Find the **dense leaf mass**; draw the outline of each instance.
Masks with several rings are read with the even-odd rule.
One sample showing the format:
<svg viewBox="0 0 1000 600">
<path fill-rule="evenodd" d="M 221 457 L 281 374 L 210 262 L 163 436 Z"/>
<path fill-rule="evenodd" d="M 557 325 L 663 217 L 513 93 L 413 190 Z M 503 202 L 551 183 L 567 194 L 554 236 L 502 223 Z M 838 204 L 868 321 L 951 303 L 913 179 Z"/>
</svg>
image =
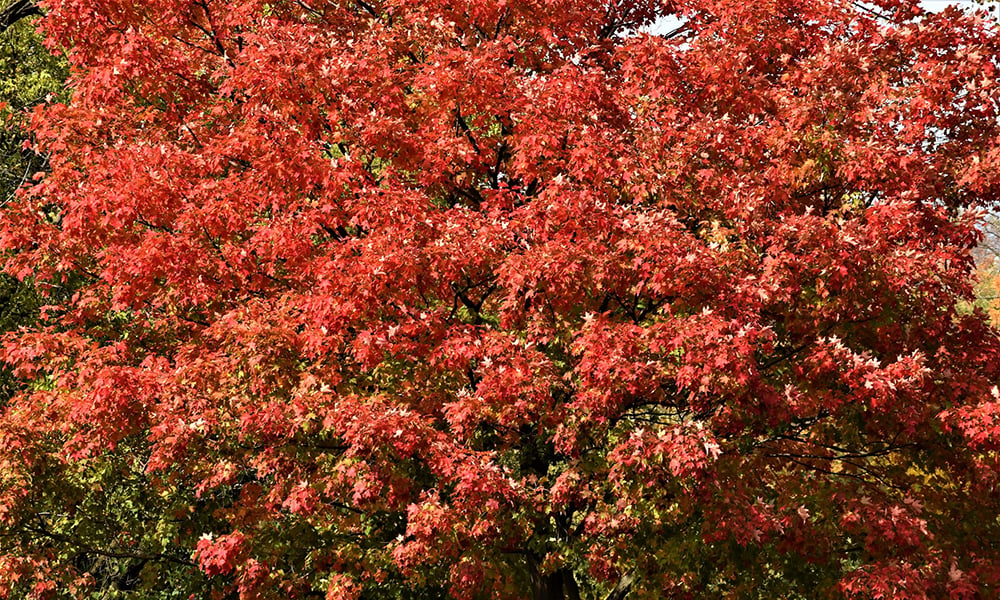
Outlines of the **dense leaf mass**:
<svg viewBox="0 0 1000 600">
<path fill-rule="evenodd" d="M 29 386 L 0 412 L 0 588 L 14 598 L 84 597 L 96 588 L 126 597 L 353 598 L 986 598 L 1000 593 L 1000 365 L 998 340 L 984 313 L 960 309 L 972 296 L 976 223 L 1000 190 L 1000 31 L 984 16 L 952 9 L 927 15 L 914 0 L 197 0 L 45 0 L 47 41 L 71 51 L 73 100 L 35 111 L 34 129 L 53 171 L 6 208 L 0 232 L 10 274 L 35 277 L 50 296 L 39 327 L 8 338 L 3 354 Z"/>
</svg>

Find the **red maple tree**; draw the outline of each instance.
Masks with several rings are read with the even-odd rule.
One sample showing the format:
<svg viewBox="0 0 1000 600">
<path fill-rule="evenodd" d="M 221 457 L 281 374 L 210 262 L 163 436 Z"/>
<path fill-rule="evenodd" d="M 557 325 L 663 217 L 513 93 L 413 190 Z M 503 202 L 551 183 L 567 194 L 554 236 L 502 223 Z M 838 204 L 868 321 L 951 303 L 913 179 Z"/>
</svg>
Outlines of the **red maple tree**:
<svg viewBox="0 0 1000 600">
<path fill-rule="evenodd" d="M 976 221 L 997 197 L 1000 31 L 982 13 L 924 13 L 916 0 L 344 0 L 46 0 L 48 42 L 70 50 L 73 101 L 37 111 L 33 127 L 53 170 L 6 209 L 0 232 L 9 272 L 34 279 L 49 298 L 42 325 L 8 338 L 4 355 L 27 383 L 0 413 L 0 588 L 34 597 L 84 595 L 115 560 L 151 590 L 166 580 L 201 597 L 456 598 L 981 598 L 1000 594 L 1000 411 L 998 338 L 982 313 L 960 309 L 972 296 Z"/>
</svg>

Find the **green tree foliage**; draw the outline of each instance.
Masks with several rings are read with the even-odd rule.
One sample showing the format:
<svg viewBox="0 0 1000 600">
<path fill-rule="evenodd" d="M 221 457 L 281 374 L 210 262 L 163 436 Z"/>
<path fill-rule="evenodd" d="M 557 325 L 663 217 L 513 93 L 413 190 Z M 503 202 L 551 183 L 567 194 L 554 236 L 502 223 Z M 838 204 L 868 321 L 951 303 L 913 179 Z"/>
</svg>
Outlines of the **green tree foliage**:
<svg viewBox="0 0 1000 600">
<path fill-rule="evenodd" d="M 43 46 L 42 38 L 37 31 L 32 7 L 21 1 L 2 0 L 0 4 L 0 106 L 0 202 L 5 204 L 38 172 L 46 169 L 46 158 L 34 152 L 28 145 L 28 111 L 48 99 L 66 98 L 64 81 L 69 71 L 64 58 L 50 52 Z M 39 302 L 31 281 L 21 282 L 11 276 L 3 275 L 0 279 L 0 331 L 10 331 L 35 321 Z M 5 368 L 0 373 L 0 398 L 7 398 L 13 393 L 15 383 Z"/>
<path fill-rule="evenodd" d="M 0 130 L 0 196 L 7 200 L 37 172 L 45 169 L 45 157 L 35 153 L 25 146 L 27 138 L 26 123 L 27 111 L 47 100 L 62 99 L 66 94 L 64 84 L 68 73 L 66 61 L 62 56 L 50 52 L 43 46 L 41 37 L 36 30 L 35 18 L 23 18 L 0 31 L 0 104 L 4 107 L 0 114 L 3 126 Z M 14 3 L 8 0 L 0 3 L 0 12 Z"/>
</svg>

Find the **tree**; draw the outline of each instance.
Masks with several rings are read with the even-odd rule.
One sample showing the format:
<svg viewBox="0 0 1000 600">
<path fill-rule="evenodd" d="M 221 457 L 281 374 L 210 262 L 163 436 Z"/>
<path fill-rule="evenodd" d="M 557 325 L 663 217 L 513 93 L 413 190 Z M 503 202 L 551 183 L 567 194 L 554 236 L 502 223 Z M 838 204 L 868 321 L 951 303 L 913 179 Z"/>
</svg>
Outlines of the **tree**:
<svg viewBox="0 0 1000 600">
<path fill-rule="evenodd" d="M 92 580 L 91 589 L 106 599 L 113 591 L 137 586 L 147 560 L 131 556 L 111 543 L 123 530 L 136 529 L 135 518 L 149 518 L 158 511 L 147 508 L 148 496 L 141 479 L 122 477 L 122 465 L 128 449 L 120 447 L 116 456 L 106 455 L 100 463 L 76 470 L 62 470 L 50 463 L 33 491 L 38 502 L 34 518 L 5 531 L 4 554 L 15 561 L 28 559 L 32 550 L 46 544 L 51 549 L 55 543 L 64 548 L 64 558 L 72 560 L 77 569 L 87 571 Z M 34 5 L 24 2 L 0 3 L 0 162 L 0 197 L 5 205 L 33 175 L 47 169 L 46 156 L 31 151 L 26 117 L 32 108 L 46 101 L 68 100 L 63 84 L 68 73 L 64 55 L 50 53 L 43 45 L 31 17 L 38 13 Z M 0 330 L 8 332 L 36 323 L 40 297 L 30 280 L 22 281 L 4 274 L 0 279 Z M 0 372 L 0 402 L 5 408 L 20 385 L 7 368 Z M 49 289 L 49 301 L 57 302 L 70 299 L 74 290 L 72 284 Z M 172 578 L 169 566 L 156 569 L 155 574 L 180 591 L 186 586 Z M 5 585 L 15 587 L 14 597 L 22 596 L 15 577 Z M 55 508 L 72 505 L 75 514 L 71 517 Z M 30 549 L 25 552 L 17 551 L 22 545 Z M 32 564 L 25 563 L 24 569 L 31 570 Z"/>
<path fill-rule="evenodd" d="M 30 180 L 32 174 L 44 169 L 44 161 L 25 147 L 26 129 L 22 113 L 43 101 L 48 94 L 56 95 L 61 89 L 66 76 L 65 61 L 46 51 L 30 22 L 24 19 L 34 14 L 26 9 L 23 2 L 12 3 L 0 3 L 0 44 L 0 119 L 3 126 L 0 137 L 0 199 L 7 202 L 18 187 Z"/>
<path fill-rule="evenodd" d="M 980 598 L 999 590 L 998 337 L 982 311 L 958 309 L 972 299 L 977 220 L 998 196 L 998 30 L 983 14 L 924 13 L 913 0 L 483 1 L 47 0 L 47 43 L 71 49 L 72 100 L 37 109 L 32 126 L 52 171 L 7 206 L 0 232 L 10 274 L 34 277 L 52 291 L 37 328 L 8 337 L 3 355 L 27 384 L 0 415 L 0 580 L 13 597 L 84 597 L 93 590 L 135 597 L 346 598 Z M 679 22 L 670 33 L 643 33 L 669 15 Z"/>
<path fill-rule="evenodd" d="M 0 48 L 0 202 L 6 203 L 12 199 L 17 189 L 30 181 L 31 174 L 45 169 L 45 158 L 32 152 L 26 145 L 28 137 L 25 115 L 26 110 L 42 101 L 49 95 L 55 96 L 61 91 L 66 69 L 65 61 L 49 53 L 41 44 L 41 39 L 25 19 L 34 13 L 23 3 L 5 4 L 0 1 Z M 0 331 L 7 332 L 34 321 L 38 306 L 38 298 L 30 282 L 20 282 L 13 277 L 3 274 L 0 278 Z M 0 371 L 0 398 L 9 398 L 16 383 L 6 368 Z"/>
</svg>

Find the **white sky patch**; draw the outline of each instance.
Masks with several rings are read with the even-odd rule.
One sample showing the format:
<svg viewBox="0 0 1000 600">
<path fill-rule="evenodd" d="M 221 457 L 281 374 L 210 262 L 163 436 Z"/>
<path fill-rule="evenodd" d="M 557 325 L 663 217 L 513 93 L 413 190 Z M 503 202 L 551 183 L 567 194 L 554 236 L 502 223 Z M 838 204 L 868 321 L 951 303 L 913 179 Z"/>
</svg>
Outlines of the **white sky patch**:
<svg viewBox="0 0 1000 600">
<path fill-rule="evenodd" d="M 976 8 L 976 3 L 971 0 L 923 0 L 921 3 L 925 9 L 936 12 L 940 11 L 950 5 L 956 5 L 965 8 Z"/>
<path fill-rule="evenodd" d="M 996 8 L 1000 7 L 1000 0 L 992 0 L 984 3 L 973 0 L 922 0 L 921 4 L 926 9 L 933 12 L 938 12 L 950 5 L 955 5 L 967 9 L 974 9 L 978 6 L 990 6 Z M 668 33 L 679 27 L 682 21 L 674 17 L 666 17 L 658 21 L 645 29 L 646 32 L 656 35 L 663 35 Z"/>
</svg>

